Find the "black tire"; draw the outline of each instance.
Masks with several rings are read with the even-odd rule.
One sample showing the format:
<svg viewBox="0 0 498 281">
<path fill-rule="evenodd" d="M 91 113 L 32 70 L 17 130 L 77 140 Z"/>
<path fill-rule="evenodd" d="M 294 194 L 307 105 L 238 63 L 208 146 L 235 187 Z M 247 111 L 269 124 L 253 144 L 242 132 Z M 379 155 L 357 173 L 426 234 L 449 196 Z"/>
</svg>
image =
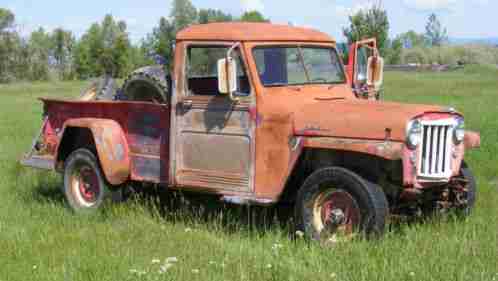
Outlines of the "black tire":
<svg viewBox="0 0 498 281">
<path fill-rule="evenodd" d="M 92 152 L 87 149 L 81 148 L 71 153 L 65 162 L 64 177 L 64 194 L 69 207 L 74 211 L 78 213 L 90 213 L 95 211 L 101 207 L 107 199 L 112 196 L 97 158 Z"/>
<path fill-rule="evenodd" d="M 297 229 L 303 232 L 307 238 L 326 243 L 329 239 L 329 235 L 335 235 L 338 230 L 344 225 L 346 229 L 349 229 L 347 236 L 352 237 L 357 233 L 363 234 L 367 237 L 378 236 L 383 234 L 388 213 L 388 203 L 385 195 L 380 187 L 364 179 L 358 175 L 346 169 L 337 167 L 331 167 L 318 170 L 311 174 L 305 181 L 298 192 L 296 200 L 295 211 L 295 216 L 297 225 Z M 336 215 L 338 209 L 343 212 L 345 220 L 342 224 L 333 223 L 333 228 L 328 228 L 330 218 L 324 222 L 323 215 L 324 202 L 321 206 L 320 217 L 317 216 L 316 208 L 315 208 L 324 195 L 329 193 L 329 196 L 336 196 L 336 201 L 331 201 L 336 204 L 335 208 L 332 212 Z M 340 208 L 339 205 L 344 205 L 337 198 L 344 198 L 343 202 L 347 202 L 351 208 Z M 322 224 L 322 230 L 319 224 L 320 220 Z"/>
<path fill-rule="evenodd" d="M 121 94 L 122 96 L 117 99 L 123 99 L 133 101 L 155 102 L 165 104 L 170 101 L 169 92 L 169 85 L 166 70 L 165 72 L 164 66 L 147 66 L 138 69 L 131 73 L 126 79 L 123 85 Z"/>
<path fill-rule="evenodd" d="M 98 91 L 97 100 L 113 100 L 116 94 L 117 86 L 115 81 L 112 77 L 107 75 L 100 79 L 99 89 Z"/>
<path fill-rule="evenodd" d="M 476 202 L 477 192 L 477 186 L 475 178 L 471 170 L 465 162 L 463 162 L 460 171 L 461 175 L 464 179 L 468 181 L 466 188 L 467 190 L 465 194 L 466 204 L 459 209 L 458 212 L 459 215 L 465 217 L 469 216 L 472 212 L 474 208 Z"/>
<path fill-rule="evenodd" d="M 110 76 L 106 76 L 93 80 L 91 83 L 86 89 L 81 92 L 79 99 L 88 101 L 95 100 L 112 100 L 115 98 L 116 92 L 117 87 L 114 79 Z"/>
</svg>

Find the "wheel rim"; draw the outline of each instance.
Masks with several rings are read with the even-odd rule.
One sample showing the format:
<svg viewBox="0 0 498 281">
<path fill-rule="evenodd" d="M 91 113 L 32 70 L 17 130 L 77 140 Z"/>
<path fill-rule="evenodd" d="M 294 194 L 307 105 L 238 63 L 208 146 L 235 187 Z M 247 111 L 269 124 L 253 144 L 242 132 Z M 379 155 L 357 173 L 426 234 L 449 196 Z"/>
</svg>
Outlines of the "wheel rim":
<svg viewBox="0 0 498 281">
<path fill-rule="evenodd" d="M 85 207 L 90 207 L 94 206 L 97 202 L 101 192 L 98 176 L 93 168 L 87 164 L 80 164 L 75 167 L 74 171 L 71 176 L 71 184 L 72 192 L 77 203 Z"/>
<path fill-rule="evenodd" d="M 327 189 L 316 198 L 313 208 L 313 220 L 314 226 L 321 238 L 327 240 L 336 239 L 338 235 L 349 238 L 353 237 L 355 231 L 360 224 L 361 215 L 360 210 L 356 201 L 351 194 L 345 191 L 336 189 Z"/>
</svg>

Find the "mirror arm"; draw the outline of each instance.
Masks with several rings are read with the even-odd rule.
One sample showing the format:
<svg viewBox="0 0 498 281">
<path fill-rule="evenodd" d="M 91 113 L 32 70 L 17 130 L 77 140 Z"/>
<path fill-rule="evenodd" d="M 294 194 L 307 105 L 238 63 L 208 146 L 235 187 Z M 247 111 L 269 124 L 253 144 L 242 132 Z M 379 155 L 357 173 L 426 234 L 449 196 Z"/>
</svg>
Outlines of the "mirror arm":
<svg viewBox="0 0 498 281">
<path fill-rule="evenodd" d="M 227 79 L 227 89 L 229 89 L 229 95 L 231 99 L 231 100 L 236 101 L 239 99 L 234 96 L 232 91 L 230 91 L 230 85 L 229 72 L 230 74 L 229 65 L 230 65 L 229 62 L 232 58 L 232 53 L 236 48 L 240 46 L 240 42 L 236 42 L 238 43 L 234 43 L 228 50 L 226 54 L 226 58 L 225 69 Z"/>
</svg>

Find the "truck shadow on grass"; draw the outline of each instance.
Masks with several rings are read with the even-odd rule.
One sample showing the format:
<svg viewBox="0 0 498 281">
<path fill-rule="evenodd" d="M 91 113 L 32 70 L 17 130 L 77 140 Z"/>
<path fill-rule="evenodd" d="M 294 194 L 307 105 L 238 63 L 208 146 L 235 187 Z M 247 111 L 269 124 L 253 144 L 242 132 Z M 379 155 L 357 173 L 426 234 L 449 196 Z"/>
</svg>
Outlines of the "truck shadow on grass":
<svg viewBox="0 0 498 281">
<path fill-rule="evenodd" d="M 201 195 L 197 193 L 179 192 L 167 192 L 156 189 L 147 189 L 149 190 L 136 192 L 129 200 L 134 200 L 147 209 L 152 215 L 156 214 L 166 221 L 175 223 L 176 222 L 187 225 L 201 225 L 208 229 L 217 229 L 229 234 L 242 231 L 255 232 L 259 234 L 263 234 L 269 231 L 274 231 L 291 234 L 292 236 L 294 227 L 293 216 L 293 205 L 283 203 L 272 206 L 252 206 L 228 204 L 219 200 L 219 197 L 211 195 Z"/>
<path fill-rule="evenodd" d="M 150 215 L 166 222 L 179 223 L 188 227 L 201 226 L 206 229 L 221 231 L 228 234 L 244 232 L 255 233 L 260 236 L 270 232 L 276 232 L 287 236 L 292 239 L 296 236 L 293 216 L 294 206 L 290 203 L 282 203 L 271 206 L 251 206 L 227 204 L 219 200 L 217 196 L 175 191 L 171 192 L 155 187 L 138 188 L 134 187 L 120 202 L 109 205 L 101 211 L 99 215 L 112 220 L 115 216 L 112 211 L 112 206 L 116 204 L 128 204 L 137 206 Z M 22 195 L 23 201 L 28 204 L 34 201 L 39 204 L 55 204 L 64 208 L 68 208 L 61 187 L 63 182 L 45 174 L 41 174 L 36 177 L 35 185 Z M 437 216 L 432 217 L 397 221 L 392 220 L 386 227 L 386 232 L 401 236 L 405 234 L 407 227 L 419 225 L 436 223 L 443 218 Z"/>
</svg>

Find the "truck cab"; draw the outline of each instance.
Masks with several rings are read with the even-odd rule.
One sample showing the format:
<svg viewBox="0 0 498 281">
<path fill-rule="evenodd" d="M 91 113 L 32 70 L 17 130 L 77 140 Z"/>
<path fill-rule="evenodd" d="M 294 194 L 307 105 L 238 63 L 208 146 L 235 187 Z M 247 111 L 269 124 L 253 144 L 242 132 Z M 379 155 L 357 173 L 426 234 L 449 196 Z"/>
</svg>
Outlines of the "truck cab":
<svg viewBox="0 0 498 281">
<path fill-rule="evenodd" d="M 476 186 L 470 169 L 464 161 L 465 150 L 479 147 L 479 134 L 464 130 L 464 117 L 454 109 L 440 106 L 402 104 L 377 100 L 382 81 L 383 60 L 378 54 L 374 40 L 366 40 L 352 44 L 349 65 L 345 67 L 338 54 L 335 40 L 322 32 L 310 29 L 264 23 L 214 23 L 188 27 L 177 34 L 171 81 L 162 100 L 94 101 L 79 101 L 43 100 L 45 109 L 42 131 L 24 161 L 25 165 L 56 170 L 64 174 L 65 193 L 70 206 L 76 211 L 96 209 L 101 206 L 107 190 L 119 190 L 122 185 L 137 182 L 154 183 L 166 189 L 210 193 L 229 203 L 269 205 L 284 201 L 295 204 L 296 227 L 312 239 L 328 241 L 339 235 L 383 233 L 387 217 L 392 214 L 414 214 L 413 210 L 432 211 L 443 208 L 459 209 L 468 214 L 474 204 Z M 165 77 L 138 71 L 143 80 L 162 81 Z"/>
</svg>

